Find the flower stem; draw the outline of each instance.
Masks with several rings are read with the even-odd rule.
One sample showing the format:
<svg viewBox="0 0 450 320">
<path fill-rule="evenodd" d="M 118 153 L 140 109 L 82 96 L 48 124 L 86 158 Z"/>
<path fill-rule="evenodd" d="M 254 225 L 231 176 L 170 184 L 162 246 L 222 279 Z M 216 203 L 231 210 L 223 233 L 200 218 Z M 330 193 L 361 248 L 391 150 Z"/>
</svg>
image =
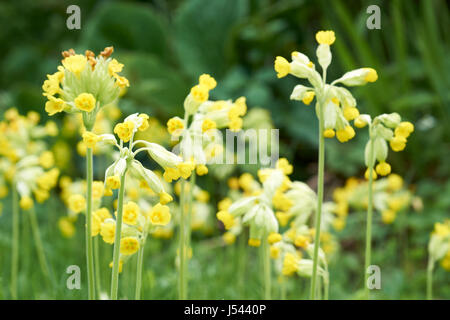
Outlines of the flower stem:
<svg viewBox="0 0 450 320">
<path fill-rule="evenodd" d="M 281 284 L 280 282 L 281 288 L 280 288 L 281 290 L 281 300 L 286 300 L 286 282 L 287 280 L 285 276 L 281 275 Z"/>
<path fill-rule="evenodd" d="M 264 280 L 264 286 L 265 290 L 264 299 L 266 300 L 270 300 L 271 298 L 271 270 L 270 259 L 269 244 L 267 240 L 267 237 L 263 237 L 263 244 L 262 248 L 263 258 Z"/>
<path fill-rule="evenodd" d="M 185 180 L 181 180 L 180 203 L 180 216 L 179 233 L 180 231 L 179 238 L 179 300 L 186 300 L 185 279 L 186 274 L 185 273 L 186 255 L 185 250 L 186 252 L 185 239 L 185 226 L 186 222 L 185 209 Z"/>
<path fill-rule="evenodd" d="M 143 241 L 138 253 L 137 262 L 136 284 L 135 295 L 135 300 L 140 300 L 142 283 L 142 276 L 143 264 L 143 260 L 145 241 L 145 236 Z"/>
<path fill-rule="evenodd" d="M 236 260 L 238 261 L 238 280 L 240 295 L 240 299 L 244 299 L 245 291 L 244 281 L 245 277 L 246 259 L 246 248 L 247 240 L 246 233 L 244 232 L 243 231 L 238 240 L 238 256 Z"/>
<path fill-rule="evenodd" d="M 369 157 L 368 170 L 369 174 L 368 189 L 368 204 L 367 215 L 366 238 L 365 261 L 365 266 L 364 275 L 365 273 L 364 282 L 364 287 L 365 299 L 370 299 L 369 288 L 367 283 L 368 277 L 368 269 L 370 265 L 371 261 L 371 242 L 372 224 L 373 202 L 373 173 L 374 161 L 373 157 L 374 151 L 374 144 L 371 140 L 369 151 Z"/>
<path fill-rule="evenodd" d="M 18 253 L 19 243 L 19 219 L 18 194 L 15 183 L 13 183 L 12 190 L 12 209 L 13 213 L 12 226 L 12 248 L 11 271 L 11 295 L 14 300 L 18 298 L 17 289 L 17 280 L 19 257 Z"/>
<path fill-rule="evenodd" d="M 95 300 L 95 289 L 94 270 L 93 247 L 91 234 L 92 226 L 92 195 L 93 173 L 93 150 L 90 148 L 86 148 L 86 178 L 87 182 L 86 211 L 86 230 L 85 234 L 86 248 L 87 268 L 88 284 L 88 296 L 89 300 Z"/>
<path fill-rule="evenodd" d="M 98 297 L 99 300 L 101 291 L 100 272 L 99 251 L 99 241 L 97 235 L 94 240 L 94 258 L 95 276 L 95 280 L 97 299 Z"/>
<path fill-rule="evenodd" d="M 313 265 L 312 276 L 311 280 L 310 299 L 315 301 L 316 290 L 317 274 L 318 260 L 318 256 L 320 244 L 320 238 L 321 218 L 323 197 L 324 181 L 324 164 L 325 154 L 324 145 L 325 143 L 323 133 L 324 129 L 323 108 L 323 103 L 322 100 L 319 104 L 318 116 L 319 120 L 319 152 L 318 167 L 317 198 L 317 209 L 315 219 L 315 238 L 314 242 Z"/>
<path fill-rule="evenodd" d="M 433 263 L 431 258 L 429 258 L 427 270 L 427 290 L 426 292 L 427 300 L 432 300 L 432 293 L 433 269 Z"/>
<path fill-rule="evenodd" d="M 45 276 L 49 286 L 51 286 L 51 281 L 49 268 L 46 259 L 42 242 L 38 223 L 34 206 L 28 211 L 28 213 L 30 218 L 32 230 L 33 235 L 36 248 L 41 269 L 44 275 Z"/>
<path fill-rule="evenodd" d="M 120 246 L 122 226 L 123 210 L 123 203 L 125 188 L 125 183 L 126 169 L 121 176 L 120 183 L 119 193 L 118 198 L 118 204 L 116 221 L 115 238 L 114 242 L 113 259 L 112 277 L 111 288 L 111 300 L 117 300 L 118 294 L 119 271 L 120 261 Z"/>
</svg>

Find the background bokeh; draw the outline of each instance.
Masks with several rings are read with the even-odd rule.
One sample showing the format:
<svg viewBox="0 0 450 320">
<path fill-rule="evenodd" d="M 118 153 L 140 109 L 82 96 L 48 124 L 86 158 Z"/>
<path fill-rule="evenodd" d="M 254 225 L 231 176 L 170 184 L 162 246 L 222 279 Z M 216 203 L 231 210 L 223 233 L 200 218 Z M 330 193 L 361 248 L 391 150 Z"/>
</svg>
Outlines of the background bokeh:
<svg viewBox="0 0 450 320">
<path fill-rule="evenodd" d="M 219 85 L 212 92 L 213 99 L 247 97 L 248 108 L 261 107 L 269 111 L 275 127 L 280 129 L 280 154 L 289 159 L 295 168 L 293 178 L 308 182 L 314 187 L 317 156 L 317 129 L 313 107 L 289 100 L 289 95 L 297 80 L 293 76 L 278 80 L 273 69 L 274 58 L 278 55 L 288 57 L 294 49 L 314 58 L 316 49 L 314 36 L 317 30 L 330 29 L 335 31 L 337 40 L 332 47 L 333 61 L 328 78 L 334 79 L 346 71 L 363 66 L 374 67 L 380 77 L 376 83 L 352 90 L 361 112 L 373 115 L 396 112 L 415 124 L 416 130 L 409 139 L 406 150 L 400 153 L 391 152 L 389 158 L 393 171 L 403 176 L 406 182 L 423 201 L 424 210 L 407 212 L 391 226 L 376 224 L 374 231 L 374 263 L 379 264 L 383 272 L 383 298 L 424 298 L 427 243 L 434 223 L 450 216 L 450 135 L 449 120 L 450 106 L 449 9 L 446 1 L 374 1 L 276 0 L 99 1 L 23 0 L 0 2 L 0 116 L 8 107 L 15 106 L 23 113 L 30 110 L 38 111 L 47 120 L 41 86 L 47 73 L 53 73 L 61 58 L 60 52 L 71 47 L 81 52 L 88 49 L 98 52 L 113 44 L 117 59 L 125 64 L 124 73 L 130 81 L 130 88 L 119 105 L 124 114 L 144 112 L 156 117 L 164 124 L 171 116 L 183 114 L 182 104 L 185 96 L 200 74 L 209 73 L 217 79 Z M 192 273 L 192 296 L 199 298 L 236 298 L 231 282 L 234 270 L 226 266 L 232 249 L 211 253 L 207 243 L 197 249 L 192 267 L 201 271 Z M 354 291 L 361 286 L 361 263 L 364 216 L 355 216 L 340 235 L 345 253 L 331 267 L 331 298 L 351 298 Z M 328 199 L 333 187 L 341 185 L 350 176 L 361 177 L 364 171 L 363 149 L 367 138 L 363 129 L 352 141 L 342 144 L 335 140 L 327 141 L 325 189 Z M 40 221 L 48 226 L 43 232 L 44 241 L 49 252 L 50 260 L 58 265 L 59 277 L 64 284 L 64 267 L 69 260 L 83 265 L 83 237 L 80 231 L 77 240 L 62 239 L 51 216 L 58 216 L 58 210 L 65 210 L 55 200 L 52 208 L 41 208 Z M 173 267 L 173 255 L 154 255 L 147 265 L 143 296 L 156 299 L 175 297 L 176 274 Z M 1 282 L 7 282 L 9 263 L 9 217 L 4 212 L 0 228 Z M 75 3 L 80 6 L 82 15 L 81 30 L 67 30 L 66 25 L 66 7 Z M 441 269 L 435 273 L 435 297 L 450 298 L 449 274 Z M 381 30 L 367 30 L 366 25 L 366 7 L 375 3 L 381 7 Z M 30 274 L 20 279 L 28 289 L 26 298 L 46 297 L 37 289 L 39 276 Z M 250 272 L 246 279 L 246 298 L 259 298 L 259 279 Z M 77 298 L 85 296 L 85 291 L 69 291 L 64 288 L 57 292 L 59 298 Z M 149 251 L 158 253 L 163 244 L 155 240 Z M 0 283 L 0 298 L 8 296 L 8 287 Z M 220 191 L 210 190 L 214 201 L 220 200 Z M 83 168 L 76 165 L 70 168 L 82 174 Z M 309 282 L 305 280 L 300 284 L 307 289 Z M 289 297 L 298 297 L 294 291 Z M 210 180 L 206 185 L 215 186 Z"/>
</svg>

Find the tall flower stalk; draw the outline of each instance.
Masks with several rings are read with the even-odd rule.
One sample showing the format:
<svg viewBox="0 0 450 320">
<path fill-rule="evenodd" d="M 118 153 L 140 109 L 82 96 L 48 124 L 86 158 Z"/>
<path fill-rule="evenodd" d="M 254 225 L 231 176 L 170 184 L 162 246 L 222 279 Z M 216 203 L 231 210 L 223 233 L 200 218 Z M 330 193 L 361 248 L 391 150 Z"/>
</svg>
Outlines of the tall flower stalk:
<svg viewBox="0 0 450 320">
<path fill-rule="evenodd" d="M 113 52 L 113 47 L 107 47 L 97 57 L 91 50 L 86 50 L 85 55 L 77 54 L 71 49 L 62 53 L 64 58 L 56 73 L 48 75 L 42 87 L 44 92 L 43 94 L 48 100 L 45 105 L 45 109 L 50 116 L 60 112 L 81 113 L 85 130 L 89 133 L 94 127 L 98 111 L 104 106 L 114 101 L 119 95 L 121 89 L 129 86 L 128 80 L 118 74 L 124 66 L 116 60 L 109 57 Z M 91 236 L 92 226 L 92 194 L 93 172 L 93 146 L 86 146 L 86 179 L 87 183 L 86 200 L 86 230 L 85 234 L 88 287 L 88 299 L 95 299 L 95 278 L 93 245 Z"/>
<path fill-rule="evenodd" d="M 443 223 L 435 223 L 433 232 L 431 233 L 430 240 L 428 244 L 428 258 L 426 282 L 426 296 L 427 300 L 433 300 L 433 274 L 435 263 L 441 260 L 441 265 L 448 270 L 448 266 L 450 265 L 450 220 L 448 219 Z"/>
<path fill-rule="evenodd" d="M 403 150 L 405 148 L 407 139 L 414 130 L 413 124 L 409 122 L 401 122 L 401 117 L 395 112 L 390 114 L 383 114 L 372 119 L 369 115 L 363 114 L 358 116 L 354 122 L 356 127 L 362 128 L 368 125 L 369 135 L 369 140 L 366 145 L 365 150 L 365 162 L 367 169 L 365 173 L 365 177 L 368 181 L 367 192 L 368 196 L 367 201 L 367 213 L 365 254 L 364 281 L 364 295 L 365 299 L 370 299 L 368 280 L 369 275 L 368 270 L 371 263 L 372 219 L 374 203 L 373 194 L 373 181 L 377 179 L 377 175 L 385 176 L 391 174 L 391 167 L 386 161 L 388 154 L 388 141 L 392 150 L 396 152 Z M 379 162 L 375 168 L 375 161 Z"/>
<path fill-rule="evenodd" d="M 306 55 L 299 52 L 293 52 L 291 62 L 280 56 L 276 57 L 275 68 L 278 78 L 291 74 L 299 78 L 308 80 L 312 87 L 301 85 L 295 86 L 290 98 L 301 101 L 308 106 L 316 96 L 317 97 L 316 114 L 319 124 L 319 147 L 317 195 L 317 207 L 315 221 L 315 233 L 312 275 L 310 291 L 310 299 L 316 299 L 317 276 L 322 218 L 324 164 L 325 160 L 324 138 L 333 138 L 335 135 L 340 142 L 346 142 L 355 136 L 354 130 L 348 121 L 354 120 L 359 114 L 355 100 L 348 90 L 335 84 L 341 83 L 347 86 L 357 86 L 376 81 L 378 77 L 376 71 L 371 68 L 361 68 L 346 73 L 340 78 L 330 84 L 326 84 L 326 77 L 327 69 L 331 62 L 332 58 L 330 47 L 335 41 L 335 35 L 333 31 L 319 31 L 316 35 L 316 39 L 319 44 L 316 51 L 317 58 L 322 70 L 322 76 L 315 70 L 315 66 Z"/>
<path fill-rule="evenodd" d="M 12 209 L 13 213 L 12 226 L 12 247 L 11 270 L 11 295 L 13 299 L 18 299 L 17 283 L 17 279 L 19 259 L 19 204 L 18 193 L 13 182 L 12 195 Z"/>
</svg>

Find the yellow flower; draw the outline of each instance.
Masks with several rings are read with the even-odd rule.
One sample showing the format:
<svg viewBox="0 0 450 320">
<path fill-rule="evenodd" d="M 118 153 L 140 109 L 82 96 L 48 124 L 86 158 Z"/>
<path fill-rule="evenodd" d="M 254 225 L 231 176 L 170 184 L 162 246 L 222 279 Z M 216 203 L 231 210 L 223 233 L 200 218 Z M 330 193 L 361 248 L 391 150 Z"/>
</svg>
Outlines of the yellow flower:
<svg viewBox="0 0 450 320">
<path fill-rule="evenodd" d="M 122 71 L 124 65 L 120 63 L 115 59 L 113 59 L 109 62 L 108 67 L 108 72 L 110 76 L 114 76 L 118 73 Z"/>
<path fill-rule="evenodd" d="M 131 255 L 135 253 L 139 250 L 139 242 L 136 238 L 132 237 L 125 237 L 121 239 L 121 241 L 120 245 L 121 245 L 120 249 L 120 253 L 124 255 Z"/>
<path fill-rule="evenodd" d="M 349 107 L 347 106 L 343 108 L 343 114 L 346 120 L 350 121 L 358 118 L 360 114 L 358 109 L 355 107 Z"/>
<path fill-rule="evenodd" d="M 362 128 L 366 126 L 367 124 L 367 122 L 362 118 L 358 116 L 354 121 L 354 125 L 358 128 Z"/>
<path fill-rule="evenodd" d="M 394 136 L 390 141 L 390 145 L 392 150 L 396 152 L 402 151 L 406 146 L 406 138 L 405 138 L 402 136 Z"/>
<path fill-rule="evenodd" d="M 242 118 L 237 117 L 230 120 L 230 122 L 228 126 L 230 130 L 230 131 L 234 131 L 234 132 L 238 131 L 242 128 L 243 122 Z"/>
<path fill-rule="evenodd" d="M 128 203 L 124 205 L 123 212 L 123 222 L 129 225 L 135 225 L 137 222 L 140 211 L 139 207 L 135 202 L 131 201 L 128 202 Z"/>
<path fill-rule="evenodd" d="M 220 211 L 224 211 L 228 210 L 228 209 L 231 205 L 232 204 L 232 200 L 229 198 L 225 198 L 218 202 L 218 208 Z"/>
<path fill-rule="evenodd" d="M 180 175 L 183 179 L 187 179 L 190 177 L 191 173 L 195 168 L 195 164 L 193 162 L 187 161 L 189 162 L 184 162 L 177 165 Z"/>
<path fill-rule="evenodd" d="M 277 73 L 277 77 L 280 78 L 284 77 L 290 73 L 291 69 L 289 62 L 283 57 L 279 56 L 277 56 L 275 60 L 274 67 L 274 68 Z"/>
<path fill-rule="evenodd" d="M 399 136 L 405 138 L 407 138 L 414 130 L 414 125 L 410 122 L 401 122 L 395 129 L 395 136 Z"/>
<path fill-rule="evenodd" d="M 207 203 L 209 201 L 210 197 L 209 193 L 206 191 L 204 190 L 202 190 L 195 194 L 195 199 L 200 202 L 205 203 Z"/>
<path fill-rule="evenodd" d="M 377 179 L 377 174 L 375 170 L 373 168 L 372 171 L 372 179 L 375 180 Z M 368 168 L 365 172 L 365 177 L 368 181 L 369 177 L 369 170 Z"/>
<path fill-rule="evenodd" d="M 277 211 L 275 215 L 279 222 L 282 227 L 286 226 L 288 222 L 291 217 L 291 215 L 285 212 L 279 211 Z"/>
<path fill-rule="evenodd" d="M 78 194 L 74 194 L 69 197 L 68 202 L 69 209 L 75 212 L 75 213 L 79 213 L 80 212 L 86 208 L 86 201 L 84 197 L 82 195 Z"/>
<path fill-rule="evenodd" d="M 91 149 L 95 148 L 96 144 L 100 139 L 100 137 L 93 133 L 89 131 L 85 131 L 82 136 L 83 140 L 84 143 L 87 148 L 91 148 Z"/>
<path fill-rule="evenodd" d="M 228 179 L 227 184 L 230 189 L 235 190 L 239 189 L 239 179 L 236 177 L 232 177 Z"/>
<path fill-rule="evenodd" d="M 217 219 L 221 221 L 224 225 L 225 229 L 228 230 L 234 226 L 235 222 L 233 215 L 226 211 L 219 211 L 216 215 Z"/>
<path fill-rule="evenodd" d="M 390 174 L 387 179 L 388 179 L 388 189 L 392 191 L 396 191 L 401 189 L 403 185 L 403 181 L 402 177 L 397 174 Z"/>
<path fill-rule="evenodd" d="M 306 93 L 305 91 L 304 97 L 303 95 L 302 101 L 305 105 L 309 105 L 311 103 L 315 96 L 315 92 L 313 91 L 307 91 Z"/>
<path fill-rule="evenodd" d="M 101 223 L 100 235 L 102 236 L 103 241 L 107 243 L 112 244 L 114 243 L 115 231 L 115 221 L 111 220 L 108 220 L 108 222 L 105 222 Z"/>
<path fill-rule="evenodd" d="M 101 181 L 94 181 L 92 185 L 92 193 L 93 199 L 99 199 L 103 196 L 104 192 L 104 183 Z"/>
<path fill-rule="evenodd" d="M 39 162 L 42 167 L 46 169 L 48 169 L 54 165 L 54 157 L 52 152 L 50 151 L 45 151 L 40 155 L 39 160 Z"/>
<path fill-rule="evenodd" d="M 163 175 L 164 180 L 169 183 L 173 181 L 171 180 L 176 180 L 180 178 L 180 170 L 177 168 L 172 168 L 168 167 L 164 169 L 166 170 L 165 171 Z"/>
<path fill-rule="evenodd" d="M 364 68 L 365 71 L 367 71 L 367 73 L 364 80 L 368 82 L 375 82 L 378 78 L 378 76 L 376 70 L 372 68 Z"/>
<path fill-rule="evenodd" d="M 273 233 L 270 233 L 267 239 L 267 241 L 271 244 L 277 243 L 278 242 L 282 240 L 282 238 L 281 234 L 275 232 L 271 232 Z"/>
<path fill-rule="evenodd" d="M 292 174 L 293 170 L 293 166 L 290 164 L 286 158 L 281 158 L 277 160 L 276 164 L 276 168 L 282 171 L 285 175 L 289 175 Z"/>
<path fill-rule="evenodd" d="M 344 229 L 346 221 L 345 218 L 335 218 L 332 223 L 334 228 L 336 231 L 340 231 Z"/>
<path fill-rule="evenodd" d="M 386 175 L 390 174 L 391 170 L 391 166 L 387 163 L 383 161 L 384 162 L 380 162 L 376 167 L 376 172 L 382 176 L 386 176 Z"/>
<path fill-rule="evenodd" d="M 81 110 L 86 112 L 90 112 L 95 108 L 96 100 L 92 94 L 88 93 L 82 93 L 77 96 L 74 101 L 75 107 L 76 107 Z"/>
<path fill-rule="evenodd" d="M 79 76 L 82 71 L 86 68 L 87 64 L 87 58 L 83 55 L 78 54 L 76 55 L 72 55 L 68 57 L 65 58 L 62 62 L 63 66 L 68 70 L 73 73 L 77 76 Z"/>
<path fill-rule="evenodd" d="M 282 211 L 288 211 L 293 205 L 293 201 L 287 197 L 284 193 L 277 190 L 275 193 L 275 194 L 272 199 L 273 206 L 277 209 L 281 210 Z"/>
<path fill-rule="evenodd" d="M 298 271 L 300 258 L 296 255 L 292 253 L 288 252 L 285 256 L 283 261 L 282 274 L 286 276 L 290 276 L 294 274 L 294 273 Z"/>
<path fill-rule="evenodd" d="M 216 87 L 217 83 L 215 79 L 209 75 L 207 74 L 202 74 L 199 78 L 199 84 L 203 86 L 204 86 L 210 90 L 214 89 Z"/>
<path fill-rule="evenodd" d="M 159 225 L 163 226 L 168 224 L 170 222 L 171 218 L 170 210 L 168 206 L 157 203 L 152 209 L 149 217 L 151 222 L 155 225 Z"/>
<path fill-rule="evenodd" d="M 191 89 L 190 93 L 194 100 L 199 103 L 202 103 L 208 100 L 209 96 L 209 90 L 207 86 L 199 84 L 191 88 Z"/>
<path fill-rule="evenodd" d="M 333 138 L 335 135 L 335 131 L 332 129 L 326 129 L 323 134 L 325 138 Z"/>
<path fill-rule="evenodd" d="M 164 205 L 172 201 L 173 201 L 173 200 L 172 196 L 167 193 L 163 191 L 159 194 L 160 202 L 163 206 Z"/>
<path fill-rule="evenodd" d="M 395 220 L 396 216 L 396 212 L 393 210 L 387 209 L 382 211 L 382 219 L 383 223 L 388 224 L 390 224 Z"/>
<path fill-rule="evenodd" d="M 40 188 L 33 191 L 33 192 L 38 203 L 42 203 L 50 197 L 49 191 Z"/>
<path fill-rule="evenodd" d="M 310 242 L 310 238 L 308 236 L 302 235 L 297 235 L 295 238 L 294 243 L 297 247 L 306 248 Z"/>
<path fill-rule="evenodd" d="M 131 138 L 133 134 L 134 128 L 134 123 L 131 121 L 125 121 L 124 123 L 120 123 L 115 126 L 114 131 L 123 142 L 128 142 Z"/>
<path fill-rule="evenodd" d="M 119 273 L 121 273 L 123 269 L 123 260 L 119 260 Z M 113 261 L 111 261 L 109 265 L 110 268 L 114 267 L 113 266 Z"/>
<path fill-rule="evenodd" d="M 450 271 L 450 250 L 448 250 L 445 256 L 441 261 L 441 265 L 446 271 Z"/>
<path fill-rule="evenodd" d="M 59 98 L 55 98 L 54 96 L 48 96 L 48 100 L 45 105 L 45 111 L 51 116 L 55 114 L 63 111 L 65 106 L 65 101 Z"/>
<path fill-rule="evenodd" d="M 444 238 L 450 235 L 450 224 L 448 223 L 441 223 L 437 222 L 436 224 L 435 222 L 434 229 L 433 234 L 434 234 L 442 238 Z"/>
<path fill-rule="evenodd" d="M 67 217 L 60 217 L 58 221 L 58 226 L 63 236 L 67 238 L 71 238 L 75 233 L 75 228 L 71 220 Z"/>
<path fill-rule="evenodd" d="M 116 79 L 116 83 L 118 87 L 123 89 L 127 87 L 129 87 L 129 80 L 126 78 L 122 76 L 116 76 L 115 79 Z"/>
<path fill-rule="evenodd" d="M 20 199 L 20 206 L 23 210 L 27 210 L 31 209 L 34 205 L 34 203 L 31 197 L 27 196 L 25 196 Z"/>
<path fill-rule="evenodd" d="M 174 118 L 169 119 L 167 123 L 168 132 L 172 135 L 173 134 L 180 135 L 181 133 L 184 128 L 184 122 L 178 117 L 172 117 Z"/>
<path fill-rule="evenodd" d="M 143 121 L 141 125 L 138 129 L 140 130 L 138 131 L 145 131 L 149 126 L 149 121 L 148 123 L 149 116 L 146 114 L 139 114 L 139 117 L 143 119 Z"/>
<path fill-rule="evenodd" d="M 231 232 L 225 232 L 222 237 L 223 237 L 224 242 L 229 245 L 233 244 L 235 242 L 236 238 L 236 236 Z"/>
<path fill-rule="evenodd" d="M 119 189 L 120 187 L 120 177 L 116 175 L 111 176 L 107 177 L 106 182 L 107 187 L 110 189 Z"/>
<path fill-rule="evenodd" d="M 328 31 L 320 31 L 316 33 L 316 40 L 319 44 L 323 44 L 332 45 L 335 41 L 335 35 L 334 31 L 330 31 L 332 30 Z"/>
<path fill-rule="evenodd" d="M 91 237 L 93 237 L 97 236 L 100 232 L 101 228 L 101 224 L 102 222 L 98 216 L 96 215 L 92 215 L 91 222 Z"/>
<path fill-rule="evenodd" d="M 93 215 L 97 216 L 101 222 L 105 222 L 103 221 L 105 220 L 112 217 L 111 214 L 107 208 L 103 207 L 98 209 L 93 212 Z"/>
<path fill-rule="evenodd" d="M 197 175 L 202 176 L 207 174 L 208 172 L 208 168 L 204 165 L 197 165 L 196 170 Z"/>
<path fill-rule="evenodd" d="M 208 132 L 210 130 L 216 129 L 217 127 L 216 122 L 208 118 L 206 118 L 202 123 L 202 132 Z"/>
<path fill-rule="evenodd" d="M 250 238 L 248 241 L 248 245 L 254 247 L 259 247 L 261 243 L 261 240 L 260 239 L 256 239 Z"/>
<path fill-rule="evenodd" d="M 277 259 L 279 257 L 280 253 L 280 248 L 277 246 L 270 246 L 270 257 L 273 259 Z"/>
<path fill-rule="evenodd" d="M 353 128 L 351 126 L 347 125 L 344 129 L 337 130 L 336 135 L 337 135 L 337 139 L 341 142 L 346 142 L 351 139 L 355 136 L 355 132 Z"/>
</svg>

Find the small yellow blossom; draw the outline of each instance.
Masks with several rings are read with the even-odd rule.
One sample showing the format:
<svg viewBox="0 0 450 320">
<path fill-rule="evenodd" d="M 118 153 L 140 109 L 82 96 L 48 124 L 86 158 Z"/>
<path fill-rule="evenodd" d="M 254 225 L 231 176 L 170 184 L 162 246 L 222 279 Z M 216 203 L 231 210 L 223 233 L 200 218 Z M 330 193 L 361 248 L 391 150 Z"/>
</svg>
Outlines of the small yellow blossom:
<svg viewBox="0 0 450 320">
<path fill-rule="evenodd" d="M 270 233 L 267 239 L 267 241 L 271 244 L 273 244 L 282 240 L 282 238 L 281 234 L 275 232 L 271 232 L 273 233 Z"/>
<path fill-rule="evenodd" d="M 277 56 L 275 60 L 274 66 L 275 70 L 277 73 L 277 77 L 280 78 L 287 76 L 290 73 L 291 69 L 289 62 L 283 57 L 279 56 Z"/>
<path fill-rule="evenodd" d="M 332 129 L 326 129 L 323 134 L 325 138 L 333 138 L 335 135 L 335 131 Z"/>
<path fill-rule="evenodd" d="M 204 86 L 210 90 L 214 89 L 216 87 L 217 83 L 215 79 L 209 75 L 207 74 L 202 74 L 199 78 L 199 84 L 203 86 Z"/>
<path fill-rule="evenodd" d="M 65 58 L 62 62 L 63 66 L 68 70 L 73 73 L 77 76 L 79 76 L 82 71 L 86 68 L 87 64 L 87 58 L 83 55 L 78 54 L 76 55 L 72 55 L 68 57 Z"/>
<path fill-rule="evenodd" d="M 82 195 L 78 194 L 74 194 L 69 197 L 68 202 L 69 209 L 75 212 L 75 213 L 79 213 L 80 212 L 86 208 L 86 201 L 84 197 Z"/>
<path fill-rule="evenodd" d="M 135 225 L 137 222 L 140 211 L 139 207 L 135 202 L 131 201 L 128 202 L 128 203 L 124 205 L 123 210 L 123 222 L 129 225 Z"/>
<path fill-rule="evenodd" d="M 101 224 L 100 235 L 101 235 L 104 242 L 111 244 L 113 244 L 115 239 L 114 240 L 115 234 L 115 221 L 111 220 L 106 221 L 102 223 Z"/>
<path fill-rule="evenodd" d="M 235 234 L 232 234 L 234 233 L 227 231 L 229 232 L 225 232 L 222 237 L 225 243 L 229 245 L 233 244 L 235 242 L 236 238 Z"/>
<path fill-rule="evenodd" d="M 320 31 L 316 33 L 316 40 L 319 44 L 323 44 L 332 45 L 335 41 L 335 35 L 334 31 L 330 31 L 332 30 L 328 31 Z"/>
<path fill-rule="evenodd" d="M 25 196 L 21 198 L 19 203 L 21 208 L 24 210 L 28 210 L 32 208 L 34 205 L 34 203 L 31 197 L 27 196 Z"/>
<path fill-rule="evenodd" d="M 120 177 L 116 175 L 111 176 L 107 177 L 106 182 L 107 187 L 111 189 L 119 189 L 120 187 Z"/>
<path fill-rule="evenodd" d="M 52 152 L 50 151 L 45 151 L 40 155 L 39 160 L 39 162 L 42 167 L 46 169 L 48 169 L 54 165 L 54 157 Z"/>
<path fill-rule="evenodd" d="M 100 137 L 93 133 L 89 131 L 85 131 L 82 136 L 83 140 L 84 143 L 87 148 L 91 148 L 91 149 L 95 148 L 96 145 L 99 140 L 100 142 Z"/>
<path fill-rule="evenodd" d="M 259 247 L 261 243 L 261 240 L 260 239 L 256 239 L 250 238 L 248 241 L 248 245 L 254 247 Z"/>
<path fill-rule="evenodd" d="M 226 211 L 219 211 L 216 215 L 217 219 L 221 221 L 224 225 L 225 229 L 228 230 L 234 226 L 235 222 L 233 215 Z"/>
<path fill-rule="evenodd" d="M 76 107 L 81 110 L 87 112 L 91 112 L 95 107 L 96 101 L 93 95 L 89 93 L 82 93 L 77 96 L 74 101 L 75 107 Z"/>
<path fill-rule="evenodd" d="M 168 206 L 157 203 L 152 209 L 149 215 L 150 221 L 155 225 L 159 225 L 163 226 L 168 224 L 170 222 L 171 218 L 170 210 Z"/>
<path fill-rule="evenodd" d="M 207 174 L 208 173 L 208 169 L 205 165 L 201 164 L 203 165 L 197 165 L 196 170 L 197 175 L 202 176 Z"/>
<path fill-rule="evenodd" d="M 160 203 L 163 205 L 164 205 L 172 201 L 173 201 L 173 200 L 172 196 L 165 192 L 161 192 L 159 195 L 160 199 Z"/>
<path fill-rule="evenodd" d="M 139 242 L 136 238 L 132 237 L 125 237 L 121 239 L 120 248 L 120 253 L 124 255 L 131 255 L 135 253 L 139 250 Z"/>
<path fill-rule="evenodd" d="M 376 171 L 379 175 L 384 176 L 390 174 L 391 170 L 391 166 L 387 163 L 383 161 L 384 162 L 379 163 L 376 167 Z"/>
<path fill-rule="evenodd" d="M 114 129 L 114 133 L 116 133 L 119 138 L 124 142 L 129 142 L 133 134 L 134 128 L 134 123 L 131 121 L 125 121 L 125 122 L 117 124 Z"/>
<path fill-rule="evenodd" d="M 190 93 L 194 100 L 199 103 L 202 103 L 208 100 L 209 96 L 209 90 L 207 86 L 199 84 L 191 88 L 191 89 Z"/>
</svg>

